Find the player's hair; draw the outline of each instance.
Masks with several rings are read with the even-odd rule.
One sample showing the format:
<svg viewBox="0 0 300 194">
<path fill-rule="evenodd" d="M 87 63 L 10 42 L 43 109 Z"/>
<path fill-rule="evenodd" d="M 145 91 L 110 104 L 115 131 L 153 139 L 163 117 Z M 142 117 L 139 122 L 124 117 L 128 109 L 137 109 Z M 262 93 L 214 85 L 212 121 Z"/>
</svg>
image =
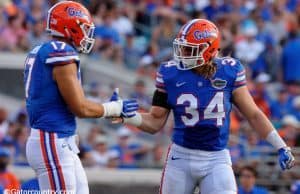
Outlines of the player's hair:
<svg viewBox="0 0 300 194">
<path fill-rule="evenodd" d="M 195 72 L 201 75 L 207 79 L 211 78 L 216 72 L 217 66 L 212 60 L 211 61 L 207 63 L 196 68 L 195 67 Z"/>
<path fill-rule="evenodd" d="M 240 169 L 240 176 L 241 174 L 244 170 L 249 171 L 253 174 L 255 178 L 256 178 L 258 174 L 254 167 L 248 165 L 244 166 Z"/>
</svg>

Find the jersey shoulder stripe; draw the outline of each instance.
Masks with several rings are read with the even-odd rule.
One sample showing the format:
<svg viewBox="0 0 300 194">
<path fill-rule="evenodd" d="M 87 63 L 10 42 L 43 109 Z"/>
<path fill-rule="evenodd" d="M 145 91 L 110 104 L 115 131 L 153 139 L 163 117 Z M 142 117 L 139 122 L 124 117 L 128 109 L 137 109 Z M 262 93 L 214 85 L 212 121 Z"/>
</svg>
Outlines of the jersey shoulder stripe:
<svg viewBox="0 0 300 194">
<path fill-rule="evenodd" d="M 79 56 L 77 55 L 72 55 L 74 56 L 69 56 L 55 57 L 47 58 L 46 60 L 46 64 L 48 64 L 60 62 L 67 62 L 72 61 L 76 60 L 74 61 L 79 61 Z"/>
<path fill-rule="evenodd" d="M 156 75 L 156 87 L 159 91 L 166 92 L 166 80 L 171 79 L 169 78 L 176 74 L 177 74 L 177 66 L 175 61 L 166 61 L 168 62 L 164 62 L 160 65 Z"/>
<path fill-rule="evenodd" d="M 50 65 L 54 65 L 52 66 L 58 65 L 62 65 L 66 64 L 75 63 L 73 62 L 79 63 L 80 59 L 77 52 L 74 47 L 64 42 L 60 41 L 50 41 L 46 43 L 45 43 L 43 47 L 43 56 L 45 64 Z"/>
</svg>

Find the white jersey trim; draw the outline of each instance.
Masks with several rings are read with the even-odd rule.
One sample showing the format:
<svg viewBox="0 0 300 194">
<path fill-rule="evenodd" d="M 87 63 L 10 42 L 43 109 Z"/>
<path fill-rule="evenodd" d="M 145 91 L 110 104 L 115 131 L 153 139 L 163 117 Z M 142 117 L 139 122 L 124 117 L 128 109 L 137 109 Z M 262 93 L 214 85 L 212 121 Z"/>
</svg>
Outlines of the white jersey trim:
<svg viewBox="0 0 300 194">
<path fill-rule="evenodd" d="M 72 56 L 68 56 L 58 57 L 54 57 L 46 59 L 46 63 L 62 62 L 66 61 L 75 60 L 79 61 L 79 56 L 74 55 Z"/>
</svg>

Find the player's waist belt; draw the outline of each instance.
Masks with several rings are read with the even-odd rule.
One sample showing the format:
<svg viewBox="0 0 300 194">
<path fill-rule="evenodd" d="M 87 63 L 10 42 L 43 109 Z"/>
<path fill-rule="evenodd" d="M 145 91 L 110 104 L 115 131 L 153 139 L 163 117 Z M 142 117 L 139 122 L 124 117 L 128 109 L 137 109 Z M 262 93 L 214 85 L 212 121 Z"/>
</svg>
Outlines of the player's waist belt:
<svg viewBox="0 0 300 194">
<path fill-rule="evenodd" d="M 173 147 L 171 148 L 175 150 L 175 151 L 187 154 L 196 155 L 206 157 L 212 156 L 218 154 L 223 154 L 223 153 L 229 156 L 229 152 L 228 149 L 225 149 L 217 151 L 208 151 L 197 149 L 199 150 L 195 149 L 191 149 L 178 145 L 175 143 L 174 142 L 171 146 Z"/>
<path fill-rule="evenodd" d="M 78 136 L 77 135 L 73 135 L 68 137 L 59 138 L 57 134 L 58 133 L 50 132 L 43 131 L 43 133 L 54 134 L 54 138 L 59 140 L 64 141 L 68 144 L 69 148 L 76 154 L 78 154 L 80 152 L 78 147 L 76 143 L 76 141 L 78 138 Z M 41 130 L 37 129 L 31 128 L 30 138 L 35 139 L 40 139 L 40 136 Z"/>
</svg>

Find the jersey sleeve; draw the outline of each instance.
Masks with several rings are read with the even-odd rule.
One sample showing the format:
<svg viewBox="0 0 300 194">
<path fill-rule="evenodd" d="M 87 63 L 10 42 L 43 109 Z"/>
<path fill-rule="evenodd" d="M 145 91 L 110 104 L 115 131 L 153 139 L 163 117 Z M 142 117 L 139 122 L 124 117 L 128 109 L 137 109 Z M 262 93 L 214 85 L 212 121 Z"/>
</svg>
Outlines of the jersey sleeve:
<svg viewBox="0 0 300 194">
<path fill-rule="evenodd" d="M 73 63 L 79 63 L 80 60 L 77 51 L 71 46 L 63 42 L 57 41 L 52 41 L 49 45 L 48 49 L 48 53 L 45 58 L 45 63 L 48 65 L 56 66 L 59 65 L 65 65 Z"/>
<path fill-rule="evenodd" d="M 159 68 L 156 74 L 156 87 L 158 91 L 166 93 L 165 82 L 164 83 L 163 68 L 163 63 Z"/>
<path fill-rule="evenodd" d="M 246 72 L 244 67 L 240 62 L 236 60 L 236 64 L 234 66 L 233 64 L 234 71 L 233 71 L 235 75 L 233 76 L 235 77 L 233 83 L 233 88 L 234 90 L 242 86 L 245 86 L 247 82 L 246 81 Z"/>
</svg>

